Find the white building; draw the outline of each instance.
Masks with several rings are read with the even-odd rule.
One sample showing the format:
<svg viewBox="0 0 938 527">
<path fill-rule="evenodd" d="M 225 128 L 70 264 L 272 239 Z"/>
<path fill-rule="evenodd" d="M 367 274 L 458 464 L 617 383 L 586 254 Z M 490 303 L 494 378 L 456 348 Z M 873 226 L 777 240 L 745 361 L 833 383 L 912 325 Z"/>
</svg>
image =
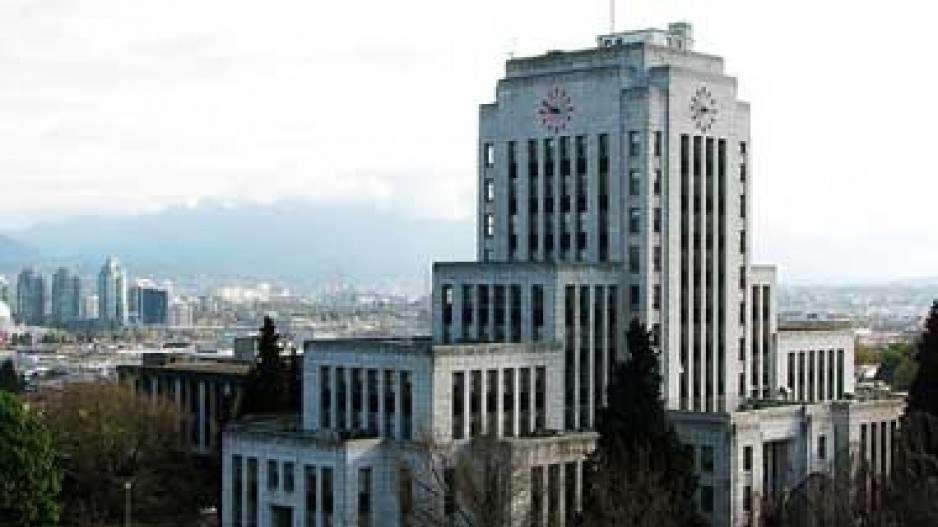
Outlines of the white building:
<svg viewBox="0 0 938 527">
<path fill-rule="evenodd" d="M 117 259 L 110 256 L 98 274 L 98 319 L 102 324 L 117 327 L 126 326 L 128 319 L 127 276 Z"/>
<path fill-rule="evenodd" d="M 468 438 L 490 433 L 504 439 L 529 500 L 517 507 L 534 515 L 536 525 L 564 525 L 581 503 L 582 462 L 592 443 L 596 412 L 602 405 L 611 364 L 626 357 L 624 333 L 630 319 L 644 321 L 662 351 L 663 394 L 679 435 L 694 448 L 700 481 L 697 503 L 714 525 L 746 525 L 758 511 L 759 499 L 794 487 L 812 473 L 861 454 L 888 471 L 888 441 L 903 403 L 895 399 L 853 402 L 853 336 L 848 329 L 826 326 L 777 327 L 774 267 L 751 265 L 749 104 L 737 99 L 737 79 L 725 75 L 722 58 L 695 52 L 689 24 L 671 24 L 667 30 L 646 30 L 601 36 L 593 48 L 509 60 L 492 102 L 480 107 L 478 261 L 434 265 L 432 338 L 428 340 L 309 342 L 304 357 L 304 407 L 298 423 L 240 423 L 225 436 L 224 525 L 399 525 L 407 505 L 398 502 L 401 449 L 422 439 L 457 449 Z"/>
</svg>

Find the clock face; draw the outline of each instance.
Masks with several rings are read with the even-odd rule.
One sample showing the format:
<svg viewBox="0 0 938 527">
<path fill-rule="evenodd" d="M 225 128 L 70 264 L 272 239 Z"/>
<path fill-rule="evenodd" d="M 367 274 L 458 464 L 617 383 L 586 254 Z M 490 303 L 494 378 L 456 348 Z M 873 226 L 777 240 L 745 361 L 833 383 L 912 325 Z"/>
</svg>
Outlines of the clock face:
<svg viewBox="0 0 938 527">
<path fill-rule="evenodd" d="M 716 118 L 718 112 L 716 108 L 716 101 L 710 92 L 706 87 L 699 87 L 692 97 L 690 106 L 691 116 L 697 128 L 702 132 L 708 132 L 711 128 Z"/>
<path fill-rule="evenodd" d="M 538 107 L 538 116 L 543 126 L 549 131 L 554 134 L 564 131 L 571 120 L 574 109 L 569 95 L 563 88 L 555 86 L 542 98 Z"/>
</svg>

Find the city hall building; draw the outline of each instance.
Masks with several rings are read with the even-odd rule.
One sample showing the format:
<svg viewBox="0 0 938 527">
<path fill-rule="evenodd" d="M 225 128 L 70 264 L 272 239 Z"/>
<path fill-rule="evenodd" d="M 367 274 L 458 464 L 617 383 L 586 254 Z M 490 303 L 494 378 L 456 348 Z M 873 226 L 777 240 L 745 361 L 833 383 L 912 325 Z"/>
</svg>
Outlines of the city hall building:
<svg viewBox="0 0 938 527">
<path fill-rule="evenodd" d="M 613 363 L 626 359 L 625 330 L 633 318 L 645 323 L 661 353 L 664 399 L 680 437 L 693 448 L 699 477 L 697 505 L 714 526 L 746 525 L 759 514 L 759 504 L 797 486 L 811 474 L 862 458 L 882 473 L 889 471 L 892 436 L 903 404 L 901 398 L 859 398 L 853 380 L 854 337 L 849 328 L 828 324 L 785 325 L 776 320 L 776 268 L 752 264 L 750 107 L 737 98 L 737 79 L 726 75 L 722 58 L 694 51 L 691 26 L 681 23 L 655 29 L 603 35 L 592 48 L 509 60 L 492 102 L 479 108 L 477 262 L 436 263 L 433 269 L 433 334 L 426 338 L 316 341 L 305 343 L 303 410 L 299 418 L 245 420 L 230 427 L 224 437 L 224 525 L 228 527 L 283 526 L 399 526 L 411 516 L 416 491 L 408 477 L 414 446 L 431 444 L 455 453 L 472 438 L 491 434 L 503 440 L 518 493 L 505 525 L 569 525 L 583 498 L 583 462 L 596 440 L 593 431 Z"/>
</svg>

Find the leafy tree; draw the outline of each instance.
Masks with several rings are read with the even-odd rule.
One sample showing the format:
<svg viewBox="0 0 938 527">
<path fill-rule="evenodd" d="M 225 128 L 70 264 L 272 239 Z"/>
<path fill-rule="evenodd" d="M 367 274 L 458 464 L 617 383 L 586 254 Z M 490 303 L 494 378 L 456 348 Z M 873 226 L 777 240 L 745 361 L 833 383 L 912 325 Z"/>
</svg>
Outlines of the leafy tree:
<svg viewBox="0 0 938 527">
<path fill-rule="evenodd" d="M 131 483 L 133 517 L 147 518 L 154 525 L 191 525 L 202 504 L 208 500 L 202 478 L 191 459 L 179 446 L 178 424 L 181 418 L 172 402 L 134 392 L 129 386 L 107 383 L 68 384 L 60 391 L 36 393 L 32 402 L 40 411 L 44 422 L 52 434 L 63 472 L 64 521 L 66 525 L 115 524 L 121 521 L 125 508 L 125 483 Z"/>
<path fill-rule="evenodd" d="M 260 337 L 258 345 L 258 355 L 256 363 L 249 376 L 242 408 L 243 413 L 250 414 L 279 413 L 285 410 L 289 401 L 287 374 L 281 355 L 282 346 L 274 322 L 269 316 L 265 316 L 263 325 L 260 329 Z"/>
<path fill-rule="evenodd" d="M 591 483 L 584 491 L 584 503 L 581 523 L 587 526 L 628 525 L 684 526 L 702 524 L 702 520 L 696 512 L 693 498 L 696 487 L 693 456 L 689 448 L 682 444 L 669 421 L 660 392 L 662 382 L 658 352 L 652 347 L 649 333 L 639 321 L 633 320 L 627 334 L 629 359 L 614 365 L 607 391 L 607 405 L 600 411 L 597 421 L 598 440 L 596 449 L 587 460 L 585 479 Z M 656 507 L 656 514 L 641 514 L 646 503 L 665 503 L 669 506 Z M 639 500 L 630 504 L 622 497 L 624 491 Z"/>
<path fill-rule="evenodd" d="M 60 486 L 61 475 L 55 463 L 55 454 L 51 436 L 41 425 L 34 415 L 28 412 L 21 401 L 9 393 L 0 392 L 0 525 L 7 527 L 56 526 L 59 522 L 60 508 L 57 497 Z"/>
<path fill-rule="evenodd" d="M 517 472 L 513 470 L 510 445 L 492 436 L 480 436 L 452 448 L 439 446 L 429 442 L 415 442 L 410 449 L 403 451 L 399 473 L 405 483 L 399 501 L 403 507 L 404 526 L 409 527 L 502 527 L 508 525 L 530 525 L 528 511 L 522 506 L 530 501 Z"/>
<path fill-rule="evenodd" d="M 864 346 L 860 346 L 858 345 L 855 352 L 855 363 L 859 365 L 862 364 L 877 364 L 878 360 L 875 354 L 871 348 Z"/>
<path fill-rule="evenodd" d="M 22 376 L 16 372 L 14 364 L 12 360 L 5 360 L 0 366 L 0 391 L 4 391 L 16 394 L 22 393 L 25 388 L 25 382 Z"/>
</svg>

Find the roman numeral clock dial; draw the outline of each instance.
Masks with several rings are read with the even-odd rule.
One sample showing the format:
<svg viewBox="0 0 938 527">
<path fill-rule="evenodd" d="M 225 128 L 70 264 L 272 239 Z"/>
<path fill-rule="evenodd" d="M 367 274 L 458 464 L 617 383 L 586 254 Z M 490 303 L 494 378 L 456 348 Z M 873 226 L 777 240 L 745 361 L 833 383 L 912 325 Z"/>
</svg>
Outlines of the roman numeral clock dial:
<svg viewBox="0 0 938 527">
<path fill-rule="evenodd" d="M 574 109 L 570 95 L 563 88 L 554 86 L 541 100 L 537 111 L 538 117 L 543 127 L 553 134 L 557 134 L 565 130 L 572 118 Z"/>
<path fill-rule="evenodd" d="M 699 87 L 692 97 L 690 105 L 691 117 L 697 129 L 704 133 L 709 132 L 713 125 L 717 114 L 716 101 L 710 91 L 705 87 Z"/>
</svg>

